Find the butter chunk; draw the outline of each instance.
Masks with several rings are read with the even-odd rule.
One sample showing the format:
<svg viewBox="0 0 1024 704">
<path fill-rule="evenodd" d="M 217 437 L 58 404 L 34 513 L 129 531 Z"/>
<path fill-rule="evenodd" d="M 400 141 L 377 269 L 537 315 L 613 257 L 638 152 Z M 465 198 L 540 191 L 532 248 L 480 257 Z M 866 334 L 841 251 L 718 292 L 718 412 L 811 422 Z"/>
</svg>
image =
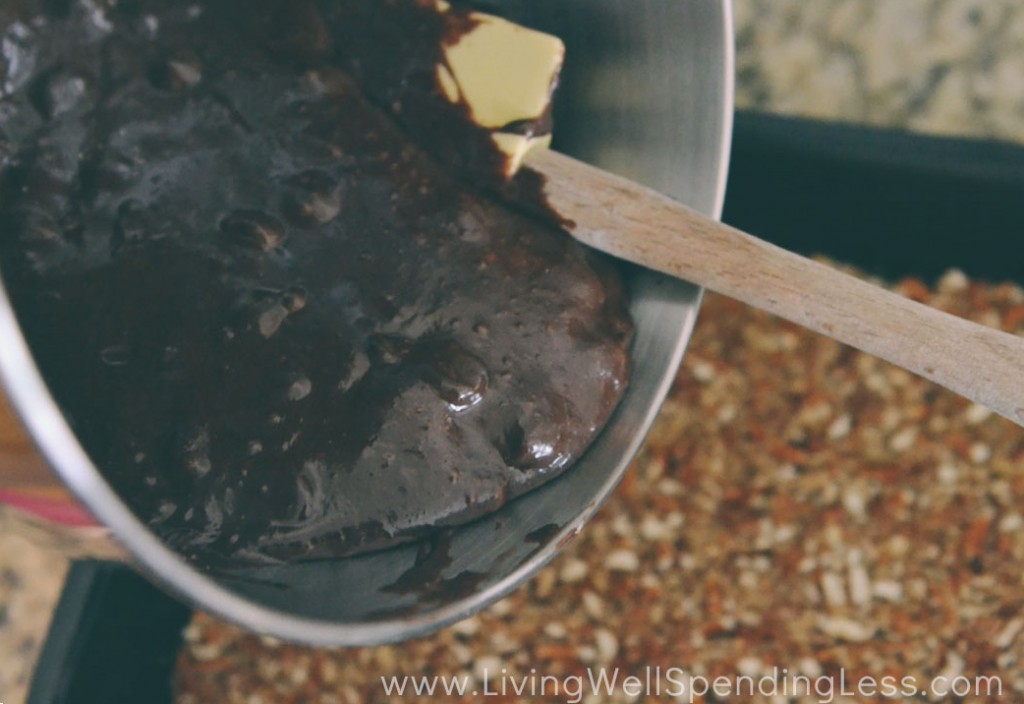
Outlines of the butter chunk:
<svg viewBox="0 0 1024 704">
<path fill-rule="evenodd" d="M 505 19 L 480 12 L 473 12 L 468 15 L 476 24 L 456 41 L 443 47 L 443 62 L 437 66 L 437 84 L 448 101 L 464 104 L 474 125 L 491 132 L 495 146 L 506 158 L 502 173 L 505 178 L 513 177 L 530 151 L 551 146 L 551 104 L 565 58 L 565 45 L 556 37 L 516 25 Z M 446 5 L 438 2 L 438 10 L 443 13 L 450 9 Z"/>
<path fill-rule="evenodd" d="M 495 148 L 506 156 L 502 175 L 508 179 L 517 173 L 527 155 L 536 149 L 547 149 L 552 141 L 550 116 L 551 104 L 565 58 L 565 44 L 556 37 L 524 27 L 495 16 L 474 12 L 469 15 L 476 25 L 443 48 L 443 62 L 437 68 L 437 81 L 442 93 L 451 103 L 464 105 L 473 124 L 490 132 Z M 437 3 L 442 14 L 450 10 L 446 3 Z"/>
<path fill-rule="evenodd" d="M 565 47 L 558 38 L 520 26 L 500 18 L 480 13 L 472 13 L 471 17 L 479 24 L 444 49 L 446 67 L 458 88 L 461 99 L 469 109 L 472 120 L 481 127 L 499 130 L 513 123 L 542 120 L 547 113 L 565 57 Z"/>
</svg>

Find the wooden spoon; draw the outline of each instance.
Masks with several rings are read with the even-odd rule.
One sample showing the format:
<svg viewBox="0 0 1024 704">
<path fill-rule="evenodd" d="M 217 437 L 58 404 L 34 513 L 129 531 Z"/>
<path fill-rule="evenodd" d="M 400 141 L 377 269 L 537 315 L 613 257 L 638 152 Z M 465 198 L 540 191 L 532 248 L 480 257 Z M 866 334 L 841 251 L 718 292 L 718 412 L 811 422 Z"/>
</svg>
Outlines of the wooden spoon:
<svg viewBox="0 0 1024 704">
<path fill-rule="evenodd" d="M 765 242 L 698 213 L 650 189 L 551 151 L 532 154 L 527 165 L 545 178 L 544 193 L 553 210 L 572 223 L 566 229 L 581 242 L 616 257 L 700 285 L 779 316 L 902 367 L 988 407 L 1020 425 L 1024 425 L 1024 339 L 925 306 Z"/>
</svg>

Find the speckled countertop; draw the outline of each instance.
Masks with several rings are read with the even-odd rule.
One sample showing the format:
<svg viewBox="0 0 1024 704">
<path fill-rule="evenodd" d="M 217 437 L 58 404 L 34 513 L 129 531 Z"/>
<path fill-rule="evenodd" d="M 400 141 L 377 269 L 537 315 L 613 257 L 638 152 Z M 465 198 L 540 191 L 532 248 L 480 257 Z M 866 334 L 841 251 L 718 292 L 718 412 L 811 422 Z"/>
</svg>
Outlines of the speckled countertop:
<svg viewBox="0 0 1024 704">
<path fill-rule="evenodd" d="M 1024 141 L 1024 6 L 1012 0 L 736 0 L 735 9 L 738 37 L 737 106 L 788 114 L 931 132 Z"/>
<path fill-rule="evenodd" d="M 738 35 L 738 106 L 773 112 L 904 128 L 934 133 L 980 136 L 1024 141 L 1024 5 L 1016 0 L 735 0 Z M 36 547 L 0 508 L 0 703 L 19 704 L 25 697 L 28 678 L 60 588 L 67 562 L 58 552 Z"/>
</svg>

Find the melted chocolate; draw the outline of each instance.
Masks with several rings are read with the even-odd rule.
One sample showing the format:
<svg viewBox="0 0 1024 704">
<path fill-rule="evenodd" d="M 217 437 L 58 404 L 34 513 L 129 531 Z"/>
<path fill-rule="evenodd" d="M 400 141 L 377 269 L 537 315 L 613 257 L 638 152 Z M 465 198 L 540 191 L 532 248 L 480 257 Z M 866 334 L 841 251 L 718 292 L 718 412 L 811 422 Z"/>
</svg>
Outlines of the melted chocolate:
<svg viewBox="0 0 1024 704">
<path fill-rule="evenodd" d="M 1 10 L 4 53 L 0 123 L 0 268 L 39 366 L 92 459 L 135 512 L 173 546 L 198 559 L 222 562 L 329 557 L 378 548 L 476 518 L 561 473 L 586 449 L 615 407 L 626 385 L 631 328 L 618 275 L 557 229 L 502 207 L 458 181 L 366 100 L 354 81 L 325 61 L 337 49 L 311 5 L 295 5 L 276 42 L 257 42 L 238 19 L 254 12 L 252 3 L 187 4 L 168 1 L 123 1 L 108 11 L 87 0 L 23 1 Z"/>
<path fill-rule="evenodd" d="M 414 594 L 421 600 L 432 601 L 444 598 L 463 598 L 477 591 L 481 582 L 486 578 L 486 574 L 465 570 L 449 577 L 443 575 L 452 565 L 451 549 L 452 529 L 446 529 L 437 531 L 427 539 L 420 542 L 414 564 L 398 577 L 395 583 L 387 587 L 383 591 L 396 594 Z"/>
</svg>

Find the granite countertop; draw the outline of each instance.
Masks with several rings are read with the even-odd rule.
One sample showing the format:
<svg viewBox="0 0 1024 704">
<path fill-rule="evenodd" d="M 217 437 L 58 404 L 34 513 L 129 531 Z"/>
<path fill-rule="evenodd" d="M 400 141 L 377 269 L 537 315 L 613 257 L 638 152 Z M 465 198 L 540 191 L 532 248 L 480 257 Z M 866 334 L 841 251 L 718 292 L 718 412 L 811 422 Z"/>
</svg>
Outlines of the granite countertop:
<svg viewBox="0 0 1024 704">
<path fill-rule="evenodd" d="M 735 0 L 738 41 L 737 107 L 830 120 L 838 120 L 945 135 L 959 135 L 1021 141 L 1024 135 L 1024 9 L 1014 0 Z"/>
<path fill-rule="evenodd" d="M 738 35 L 738 107 L 777 113 L 910 129 L 929 133 L 964 135 L 1024 141 L 1024 4 L 1011 0 L 735 0 Z M 65 557 L 55 550 L 36 546 L 7 512 L 0 508 L 0 703 L 18 704 L 24 700 L 28 681 L 67 567 Z M 716 376 L 709 360 L 694 359 L 684 374 Z M 835 585 L 825 571 L 825 599 L 844 600 L 845 585 Z M 902 589 L 891 577 L 878 586 L 884 601 Z M 561 572 L 586 573 L 575 556 L 558 566 Z M 890 442 L 913 444 L 915 438 L 896 429 Z M 857 630 L 850 619 L 835 617 L 830 627 Z M 836 565 L 843 575 L 862 575 L 857 564 Z M 595 648 L 613 649 L 606 634 L 597 639 Z M 542 579 L 531 587 L 534 593 L 552 586 Z M 835 433 L 845 429 L 841 417 L 831 420 Z M 479 624 L 463 627 L 465 642 Z M 596 529 L 614 534 L 620 529 L 614 524 Z M 621 556 L 623 571 L 628 571 L 627 556 Z M 949 655 L 950 666 L 964 663 Z M 764 334 L 786 336 L 792 333 L 775 331 Z M 978 424 L 986 421 L 976 410 Z M 193 630 L 192 641 L 203 637 Z M 983 450 L 967 447 L 967 454 Z"/>
</svg>

